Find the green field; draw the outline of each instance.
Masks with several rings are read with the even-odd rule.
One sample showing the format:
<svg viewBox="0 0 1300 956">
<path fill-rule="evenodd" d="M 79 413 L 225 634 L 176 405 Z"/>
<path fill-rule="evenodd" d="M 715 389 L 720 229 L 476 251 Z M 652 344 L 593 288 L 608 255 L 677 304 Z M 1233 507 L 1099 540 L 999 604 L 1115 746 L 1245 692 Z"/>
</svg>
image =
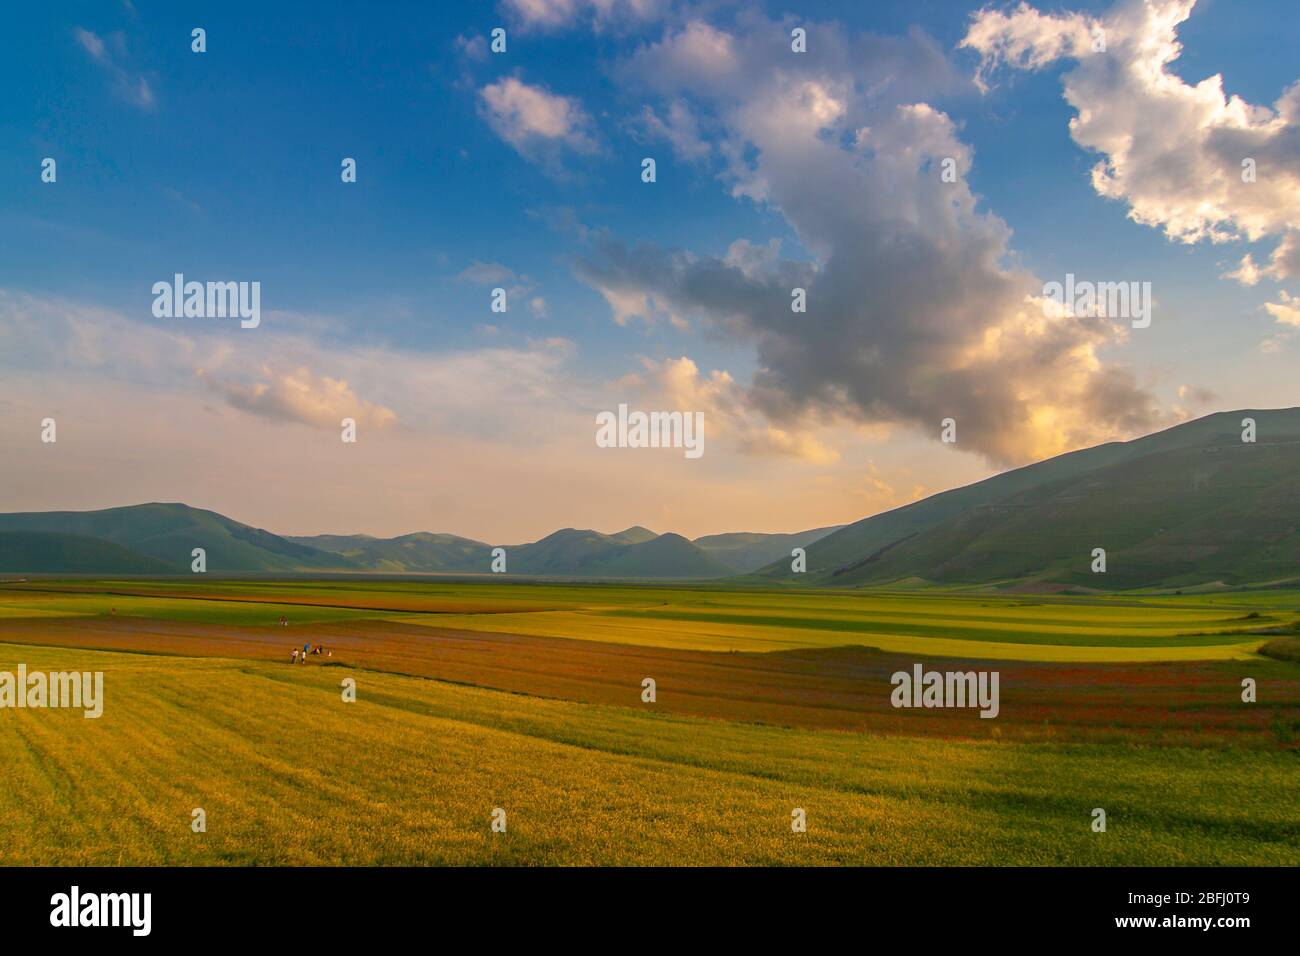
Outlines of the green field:
<svg viewBox="0 0 1300 956">
<path fill-rule="evenodd" d="M 1068 864 L 1072 865 L 1293 864 L 1300 860 L 1297 796 L 1300 665 L 1257 656 L 1268 629 L 1293 629 L 1300 603 L 1293 591 L 1203 597 L 1083 598 L 989 595 L 804 593 L 478 583 L 163 581 L 37 582 L 0 587 L 0 670 L 103 670 L 105 711 L 97 721 L 63 710 L 1 710 L 0 864 Z M 838 644 L 894 651 L 881 666 L 934 653 L 1026 660 L 1004 672 L 1006 703 L 1000 720 L 938 723 L 925 713 L 900 726 L 890 711 L 863 730 L 832 730 L 782 716 L 745 717 L 743 697 L 761 692 L 736 665 L 781 666 L 776 683 L 805 681 L 808 660 L 835 677 Z M 597 676 L 622 662 L 628 676 L 606 704 L 565 679 L 566 646 Z M 305 637 L 340 647 L 338 657 L 293 667 L 284 648 Z M 467 672 L 415 661 L 454 637 L 469 647 Z M 491 641 L 517 673 L 475 672 L 475 640 Z M 1059 694 L 1073 702 L 1039 732 L 1034 710 Z M 1258 676 L 1263 697 L 1257 706 L 1235 699 L 1240 674 Z M 661 704 L 643 704 L 636 674 L 659 672 Z M 357 684 L 357 702 L 344 702 L 339 685 L 350 676 Z M 791 832 L 793 809 L 807 812 L 807 833 Z M 202 807 L 208 832 L 191 832 L 191 812 Z M 826 707 L 854 683 L 826 684 Z M 1097 807 L 1108 813 L 1105 834 L 1090 828 Z M 491 831 L 492 812 L 507 813 L 507 832 Z M 1016 683 L 1044 682 L 1031 699 Z M 1083 664 L 1082 651 L 1112 663 Z M 674 707 L 685 694 L 694 712 Z"/>
<path fill-rule="evenodd" d="M 837 594 L 730 594 L 705 596 L 669 593 L 663 601 L 642 601 L 640 607 L 594 601 L 586 607 L 539 612 L 398 617 L 401 621 L 438 626 L 719 651 L 767 651 L 861 643 L 889 651 L 921 654 L 1060 661 L 1137 661 L 1248 658 L 1260 641 L 1241 632 L 1292 619 L 1286 612 L 1244 621 L 1230 609 L 1134 606 L 1101 601 L 1073 604 L 908 595 L 876 595 L 850 599 Z"/>
<path fill-rule="evenodd" d="M 386 674 L 99 653 L 23 649 L 28 668 L 91 668 L 106 671 L 107 709 L 97 722 L 64 712 L 11 714 L 0 744 L 8 782 L 0 809 L 1 861 L 86 864 L 203 863 L 511 863 L 1064 864 L 1294 863 L 1300 850 L 1294 823 L 1294 754 L 948 742 L 765 728 L 522 697 Z M 1109 811 L 1108 833 L 1091 833 L 1089 812 L 1100 805 Z M 342 703 L 338 684 L 349 673 L 358 680 L 358 701 Z M 791 833 L 790 812 L 797 806 L 808 812 L 808 833 Z M 495 835 L 488 824 L 495 807 L 507 810 L 507 833 Z M 191 811 L 200 806 L 207 812 L 208 832 L 190 832 Z M 18 648 L 2 646 L 0 666 L 14 667 Z"/>
<path fill-rule="evenodd" d="M 721 590 L 682 587 L 373 582 L 141 582 L 120 581 L 0 588 L 0 616 L 21 617 L 28 613 L 105 615 L 114 609 L 120 616 L 252 626 L 273 624 L 285 615 L 293 625 L 364 619 L 385 619 L 429 626 L 717 651 L 771 651 L 859 644 L 902 653 L 1045 661 L 1131 661 L 1249 659 L 1264 639 L 1255 632 L 1300 621 L 1300 592 L 1265 590 L 1201 596 L 1009 596 L 919 592 L 813 592 Z"/>
</svg>

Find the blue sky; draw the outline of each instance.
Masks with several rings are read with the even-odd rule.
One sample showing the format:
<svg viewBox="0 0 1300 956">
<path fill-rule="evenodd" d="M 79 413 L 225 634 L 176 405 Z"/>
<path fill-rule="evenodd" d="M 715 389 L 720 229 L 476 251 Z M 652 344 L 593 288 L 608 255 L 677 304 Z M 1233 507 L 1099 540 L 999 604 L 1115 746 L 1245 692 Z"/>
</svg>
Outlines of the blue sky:
<svg viewBox="0 0 1300 956">
<path fill-rule="evenodd" d="M 1222 154 L 1220 139 L 1207 135 L 1175 187 L 1159 178 L 1176 154 L 1175 111 L 1124 86 L 1141 5 L 1079 2 L 1041 11 L 1001 4 L 1000 46 L 969 43 L 980 4 L 743 4 L 562 0 L 376 5 L 152 4 L 141 1 L 16 9 L 0 101 L 0 290 L 10 294 L 1 404 L 7 434 L 26 435 L 42 406 L 62 400 L 76 422 L 78 389 L 122 401 L 123 430 L 160 477 L 151 483 L 130 469 L 95 487 L 73 478 L 111 465 L 103 445 L 84 445 L 76 469 L 20 454 L 21 478 L 6 509 L 103 506 L 156 497 L 203 504 L 284 532 L 441 530 L 520 538 L 561 525 L 665 524 L 659 531 L 781 530 L 844 521 L 1068 447 L 1141 433 L 1220 408 L 1293 404 L 1294 356 L 1286 297 L 1300 290 L 1284 256 L 1252 286 L 1223 277 L 1249 253 L 1261 269 L 1296 230 L 1296 128 L 1274 104 L 1297 79 L 1295 4 L 1200 2 L 1174 30 L 1184 50 L 1167 72 L 1189 85 L 1221 73 L 1226 93 L 1267 112 L 1238 133 L 1270 149 L 1273 199 L 1243 202 L 1237 189 L 1205 184 L 1216 239 L 1171 238 L 1167 228 Z M 870 198 L 864 221 L 843 223 L 800 179 L 800 162 L 815 180 L 819 147 L 834 137 L 846 150 L 861 128 L 919 140 L 882 139 L 860 166 L 865 190 L 899 174 L 889 153 L 948 139 L 970 154 L 959 183 L 974 205 L 949 234 L 936 235 L 925 219 L 898 241 L 993 243 L 994 264 L 953 259 L 953 280 L 1008 307 L 1020 290 L 1063 275 L 1152 282 L 1158 311 L 1152 329 L 1058 346 L 1042 381 L 1027 354 L 988 364 L 989 387 L 1025 376 L 1011 404 L 992 399 L 959 357 L 983 334 L 977 309 L 925 300 L 926 279 L 886 269 L 855 286 L 848 251 L 914 211 L 906 196 Z M 350 508 L 342 527 L 331 523 L 342 495 L 363 495 L 364 471 L 310 497 L 244 490 L 223 464 L 241 433 L 253 448 L 315 448 L 336 408 L 316 393 L 328 377 L 337 398 L 390 412 L 397 426 L 383 466 L 418 471 L 430 447 L 537 473 L 538 495 L 467 503 L 464 490 L 486 486 L 465 464 L 464 485 Z M 624 398 L 680 402 L 685 394 L 716 416 L 716 452 L 708 468 L 589 458 L 571 424 Z M 177 271 L 193 279 L 260 280 L 266 321 L 254 334 L 211 322 L 161 328 L 148 290 Z M 191 400 L 224 422 L 205 477 L 168 473 L 169 446 L 145 441 L 131 389 L 164 403 Z M 825 282 L 837 313 L 798 333 L 718 296 L 758 294 L 806 266 Z M 778 115 L 786 93 L 811 110 L 823 94 L 832 118 L 795 148 L 764 127 L 764 97 Z M 1045 24 L 1054 37 L 1106 23 L 1112 60 L 1058 52 L 1039 64 Z M 1117 196 L 1101 196 L 1089 177 L 1113 134 L 1138 143 Z M 124 354 L 101 348 L 91 360 L 31 331 L 108 327 Z M 571 125 L 555 137 L 529 132 L 527 115 L 493 113 L 501 100 L 541 110 L 567 103 Z M 981 424 L 955 453 L 934 441 L 944 404 Z M 1117 115 L 1075 137 L 1070 82 Z M 837 356 L 828 335 L 881 354 L 815 382 L 816 364 Z M 776 258 L 746 274 L 727 256 L 734 242 L 780 243 Z M 697 156 L 688 156 L 662 133 L 675 103 L 695 122 Z M 657 297 L 659 314 L 616 318 L 609 292 Z M 316 483 L 315 466 L 275 462 L 263 484 Z M 811 34 L 805 59 L 764 61 L 803 23 Z M 537 422 L 522 418 L 508 387 L 513 374 L 528 385 L 527 407 L 556 404 Z M 853 303 L 878 299 L 919 311 L 882 322 Z M 434 398 L 382 369 L 401 355 L 412 381 L 445 382 Z M 734 58 L 723 74 L 690 59 L 711 42 Z M 964 384 L 932 402 L 917 384 L 930 375 Z M 1077 394 L 1048 395 L 1053 361 L 1062 383 L 1078 375 Z M 488 310 L 493 285 L 512 290 L 508 314 Z M 913 366 L 890 370 L 891 335 L 897 335 Z M 308 410 L 274 398 L 289 375 Z M 504 55 L 482 47 L 495 26 L 509 31 Z M 930 112 L 895 128 L 900 108 L 920 103 Z M 481 374 L 505 376 L 497 391 L 473 394 Z M 341 158 L 357 159 L 358 182 L 340 183 Z M 39 162 L 57 158 L 58 183 L 41 183 Z M 657 183 L 640 182 L 642 157 L 657 159 Z M 619 250 L 648 250 L 635 269 L 619 263 Z M 207 53 L 190 51 L 193 27 L 207 30 Z M 908 373 L 858 389 L 876 370 Z M 419 487 L 441 487 L 438 468 Z"/>
</svg>

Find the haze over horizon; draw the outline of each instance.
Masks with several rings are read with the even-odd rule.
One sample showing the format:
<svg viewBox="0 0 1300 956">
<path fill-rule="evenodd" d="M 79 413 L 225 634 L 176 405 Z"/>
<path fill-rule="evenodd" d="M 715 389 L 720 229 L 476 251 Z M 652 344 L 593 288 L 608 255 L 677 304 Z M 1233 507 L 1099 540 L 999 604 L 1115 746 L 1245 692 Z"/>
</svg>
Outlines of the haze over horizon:
<svg viewBox="0 0 1300 956">
<path fill-rule="evenodd" d="M 150 501 L 183 501 L 283 535 L 450 533 L 482 541 L 531 541 L 560 528 L 651 528 L 660 533 L 791 532 L 847 523 L 1065 451 L 1139 436 L 1220 410 L 1293 406 L 1300 288 L 1300 95 L 1291 40 L 1294 6 L 1266 4 L 1277 30 L 1249 29 L 1229 5 L 1166 0 L 907 10 L 817 6 L 797 20 L 773 2 L 724 8 L 663 0 L 606 3 L 508 0 L 474 11 L 434 8 L 413 30 L 399 11 L 323 9 L 310 29 L 241 2 L 204 15 L 208 52 L 190 52 L 190 13 L 80 2 L 56 12 L 14 11 L 15 31 L 31 37 L 2 64 L 0 168 L 16 186 L 0 197 L 0 433 L 3 511 L 90 510 Z M 619 407 L 703 412 L 706 452 L 596 447 L 596 415 Z M 195 281 L 259 281 L 262 321 L 154 317 L 152 286 L 179 273 Z M 1151 282 L 1151 325 L 1068 314 L 1043 302 L 1045 283 Z M 487 48 L 496 26 L 509 30 L 505 54 Z M 358 442 L 339 441 L 343 417 L 357 421 Z M 807 312 L 790 311 L 792 288 L 807 289 Z M 807 30 L 807 53 L 791 52 L 792 28 Z M 357 160 L 357 182 L 340 181 L 342 158 Z M 57 181 L 41 182 L 42 158 L 57 159 Z M 43 419 L 57 420 L 58 442 L 41 442 Z M 643 157 L 657 160 L 656 182 L 641 182 Z M 508 311 L 491 311 L 492 289 L 507 291 Z M 956 443 L 939 441 L 947 417 L 956 420 Z"/>
<path fill-rule="evenodd" d="M 739 534 L 755 534 L 771 538 L 791 537 L 815 531 L 825 533 L 896 509 L 887 508 L 835 524 L 811 528 L 784 529 L 757 531 L 751 528 L 736 528 L 699 535 L 685 534 L 673 528 L 648 528 L 642 522 L 616 528 L 601 528 L 579 523 L 556 527 L 534 538 L 516 537 L 485 539 L 460 534 L 454 530 L 431 528 L 414 528 L 391 535 L 377 535 L 337 528 L 320 529 L 302 532 L 284 532 L 272 527 L 261 529 L 290 539 L 369 537 L 381 541 L 417 535 L 448 535 L 483 544 L 520 545 L 535 543 L 560 532 L 573 531 L 592 531 L 608 537 L 617 537 L 629 532 L 646 531 L 653 537 L 675 535 L 693 541 L 711 537 L 725 538 Z M 1242 409 L 1211 413 L 1131 440 L 1136 443 L 1138 438 L 1155 438 L 1163 433 L 1199 429 L 1188 434 L 1208 434 L 1201 426 L 1213 419 L 1218 421 L 1213 428 L 1221 437 L 1225 434 L 1235 435 L 1240 427 L 1249 423 L 1252 444 L 1261 430 L 1268 441 L 1285 441 L 1295 423 L 1287 423 L 1293 413 L 1300 413 L 1300 406 L 1275 409 Z M 125 510 L 152 505 L 177 506 L 208 511 L 238 521 L 240 517 L 186 501 L 124 502 L 98 509 L 48 509 L 52 512 L 86 513 L 90 511 Z M 989 476 L 1007 475 L 1026 466 L 1016 466 Z M 1029 465 L 1040 465 L 1071 453 L 1066 452 Z M 987 483 L 983 479 L 956 488 L 969 488 L 973 485 Z M 934 495 L 940 495 L 954 489 L 938 489 Z M 0 512 L 1 518 L 14 512 Z M 1074 449 L 1084 453 L 1089 449 Z"/>
</svg>

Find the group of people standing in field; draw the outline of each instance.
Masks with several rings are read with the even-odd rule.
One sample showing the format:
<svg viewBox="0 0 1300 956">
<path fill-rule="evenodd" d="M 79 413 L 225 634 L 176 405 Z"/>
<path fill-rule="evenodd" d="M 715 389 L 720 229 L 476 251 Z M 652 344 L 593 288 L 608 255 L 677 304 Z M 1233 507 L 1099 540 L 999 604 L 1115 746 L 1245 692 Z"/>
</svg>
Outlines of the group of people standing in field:
<svg viewBox="0 0 1300 956">
<path fill-rule="evenodd" d="M 302 646 L 301 651 L 295 646 L 292 650 L 291 663 L 305 663 L 309 654 L 320 655 L 324 654 L 327 657 L 332 657 L 332 650 L 326 650 L 322 644 L 311 644 L 309 641 Z"/>
<path fill-rule="evenodd" d="M 308 641 L 300 649 L 294 645 L 291 652 L 291 663 L 305 663 L 309 654 L 322 655 L 332 658 L 332 650 L 325 649 L 323 644 L 312 644 Z M 279 620 L 279 626 L 288 626 L 287 618 L 282 615 Z"/>
</svg>

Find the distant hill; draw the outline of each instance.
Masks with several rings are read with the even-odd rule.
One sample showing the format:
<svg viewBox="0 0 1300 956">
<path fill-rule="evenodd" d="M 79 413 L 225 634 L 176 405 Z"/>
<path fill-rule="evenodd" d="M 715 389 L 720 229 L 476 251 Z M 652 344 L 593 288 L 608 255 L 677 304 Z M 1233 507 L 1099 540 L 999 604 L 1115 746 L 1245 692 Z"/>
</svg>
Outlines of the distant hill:
<svg viewBox="0 0 1300 956">
<path fill-rule="evenodd" d="M 1216 414 L 1128 442 L 1110 443 L 1056 457 L 856 522 L 807 547 L 807 574 L 792 574 L 789 559 L 778 560 L 758 572 L 761 578 L 816 585 L 854 585 L 895 583 L 1002 584 L 1113 589 L 1146 586 L 1182 587 L 1219 582 L 1239 584 L 1300 577 L 1300 409 L 1240 411 Z M 1092 548 L 1106 549 L 1107 573 L 1094 575 L 1090 569 Z M 1241 442 L 1241 421 L 1249 416 L 1257 422 L 1257 442 Z"/>
<path fill-rule="evenodd" d="M 589 530 L 563 529 L 533 543 L 508 548 L 508 571 L 522 574 L 591 577 L 690 578 L 724 577 L 733 573 L 730 567 L 712 558 L 679 535 L 665 534 L 646 539 L 639 533 L 630 536 L 644 539 L 628 543 L 628 533 L 646 530 L 634 528 L 615 536 Z"/>
<path fill-rule="evenodd" d="M 175 569 L 165 562 L 138 554 L 113 543 L 81 535 L 44 532 L 0 532 L 0 573 L 137 574 L 164 574 Z"/>
<path fill-rule="evenodd" d="M 754 534 L 709 536 L 706 548 L 675 534 L 660 535 L 638 525 L 608 535 L 594 530 L 563 529 L 534 542 L 507 547 L 507 571 L 512 574 L 572 577 L 689 578 L 718 578 L 756 569 L 766 562 L 762 558 L 786 552 L 786 540 L 815 539 L 829 529 L 795 535 L 770 535 Z M 332 552 L 367 570 L 395 572 L 485 573 L 490 569 L 492 545 L 447 534 L 418 533 L 386 539 L 362 535 L 324 535 L 288 538 L 293 542 Z"/>
<path fill-rule="evenodd" d="M 711 556 L 727 565 L 735 572 L 745 573 L 757 570 L 774 561 L 789 559 L 793 548 L 808 546 L 845 526 L 840 525 L 787 534 L 771 534 L 746 532 L 715 534 L 694 539 L 692 543 Z"/>
<path fill-rule="evenodd" d="M 635 526 L 613 534 L 568 528 L 527 544 L 507 546 L 508 574 L 584 578 L 723 579 L 819 586 L 976 585 L 1038 589 L 1163 587 L 1180 588 L 1300 580 L 1300 409 L 1223 412 L 1130 441 L 1109 443 L 1059 456 L 844 526 L 787 534 L 730 533 L 688 539 Z M 348 571 L 484 574 L 490 570 L 492 545 L 453 535 L 421 532 L 385 539 L 359 534 L 285 538 L 185 504 L 156 503 L 97 511 L 0 514 L 0 571 L 7 573 L 189 573 L 192 548 L 206 549 L 208 573 Z M 807 550 L 807 573 L 792 573 L 790 551 L 797 546 Z M 1241 421 L 1248 416 L 1256 421 L 1256 442 L 1241 442 Z M 1106 549 L 1106 574 L 1090 571 L 1093 548 Z"/>
<path fill-rule="evenodd" d="M 339 555 L 354 565 L 369 570 L 397 573 L 408 572 L 436 573 L 441 572 L 483 572 L 489 569 L 491 545 L 449 534 L 418 532 L 393 538 L 384 539 L 363 535 L 319 535 L 307 537 L 287 537 L 291 542 Z"/>
<path fill-rule="evenodd" d="M 154 559 L 150 570 L 169 570 L 176 573 L 190 572 L 192 550 L 199 546 L 205 550 L 208 573 L 344 569 L 356 566 L 340 556 L 296 543 L 260 529 L 253 528 L 214 512 L 177 504 L 153 503 L 88 512 L 48 512 L 0 514 L 0 532 L 37 532 L 76 536 L 118 546 L 119 552 L 99 551 L 100 555 L 111 564 L 110 555 L 115 554 L 120 562 L 122 550 L 141 559 Z M 72 567 L 56 566 L 49 569 L 51 573 L 73 572 Z M 85 562 L 70 552 L 66 560 L 77 565 Z M 114 572 L 114 567 L 92 567 L 90 572 Z"/>
<path fill-rule="evenodd" d="M 656 533 L 641 526 L 632 526 L 620 532 L 608 536 L 617 541 L 634 544 L 649 541 L 659 536 Z"/>
<path fill-rule="evenodd" d="M 667 533 L 629 546 L 596 565 L 600 570 L 593 572 L 603 576 L 647 578 L 713 578 L 729 576 L 733 573 L 732 568 L 710 556 L 685 538 L 674 533 Z"/>
</svg>

